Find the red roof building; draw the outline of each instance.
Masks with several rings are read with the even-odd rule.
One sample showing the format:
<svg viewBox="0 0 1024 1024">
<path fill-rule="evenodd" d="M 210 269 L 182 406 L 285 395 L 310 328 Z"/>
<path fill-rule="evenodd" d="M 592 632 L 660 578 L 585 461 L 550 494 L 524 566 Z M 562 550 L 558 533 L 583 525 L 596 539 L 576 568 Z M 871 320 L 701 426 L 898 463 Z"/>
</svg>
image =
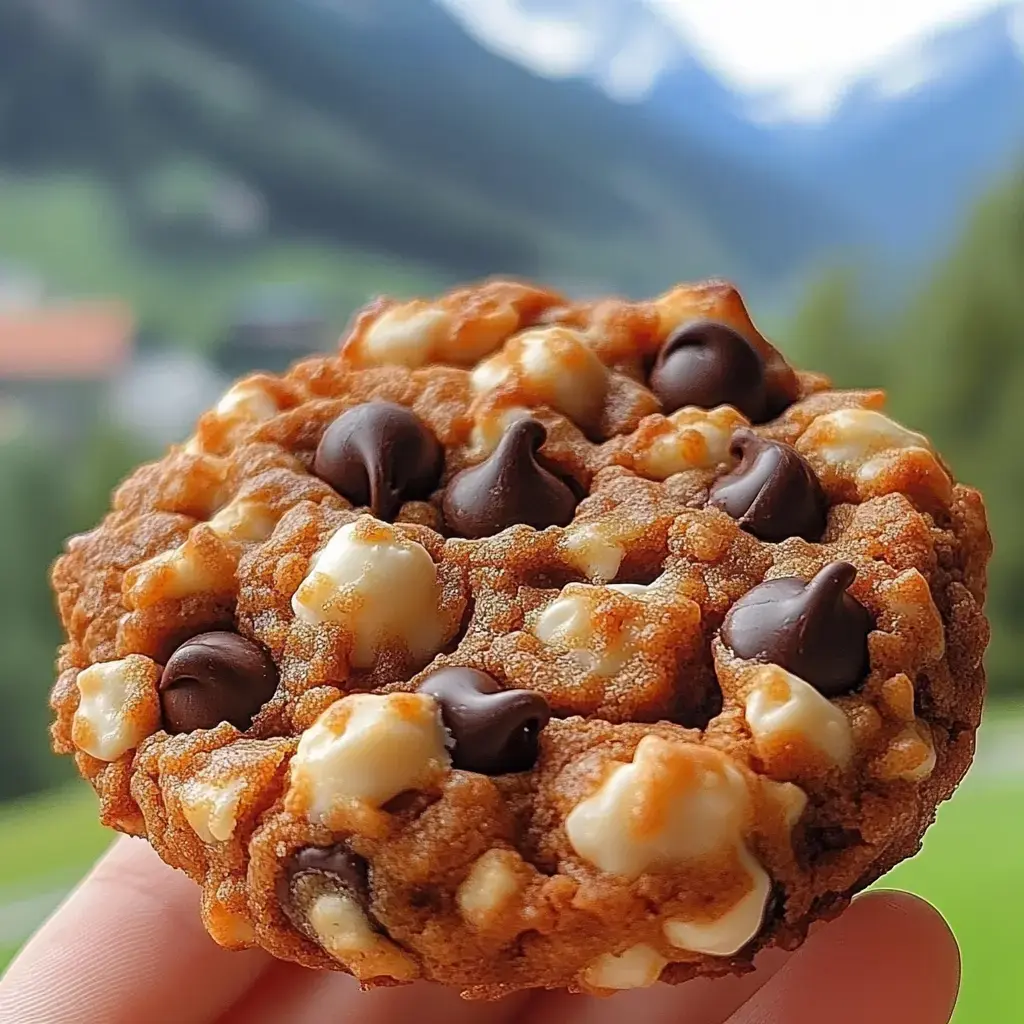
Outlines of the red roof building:
<svg viewBox="0 0 1024 1024">
<path fill-rule="evenodd" d="M 111 378 L 128 364 L 133 354 L 135 323 L 130 308 L 118 302 L 96 301 L 0 311 L 0 381 L 53 380 L 105 380 Z"/>
</svg>

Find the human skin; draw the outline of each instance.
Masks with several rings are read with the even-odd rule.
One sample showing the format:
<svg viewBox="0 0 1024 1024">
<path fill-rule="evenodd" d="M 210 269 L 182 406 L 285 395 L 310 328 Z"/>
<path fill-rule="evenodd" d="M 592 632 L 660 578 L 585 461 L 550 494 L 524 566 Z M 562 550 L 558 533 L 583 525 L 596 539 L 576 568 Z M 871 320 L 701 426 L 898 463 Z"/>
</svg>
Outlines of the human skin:
<svg viewBox="0 0 1024 1024">
<path fill-rule="evenodd" d="M 910 894 L 877 891 L 860 896 L 839 919 L 817 928 L 797 953 L 768 950 L 758 957 L 755 971 L 745 976 L 623 993 L 604 1000 L 555 992 L 520 993 L 497 1003 L 463 1002 L 455 992 L 424 984 L 362 992 L 350 977 L 332 972 L 315 972 L 271 958 L 261 951 L 227 952 L 216 946 L 200 925 L 198 890 L 191 881 L 164 865 L 144 842 L 121 838 L 27 946 L 0 981 L 0 1024 L 261 1024 L 324 1024 L 330 1020 L 354 1024 L 485 1024 L 615 1024 L 624 1020 L 661 1024 L 948 1024 L 956 998 L 960 969 L 959 952 L 949 928 L 933 908 Z"/>
</svg>

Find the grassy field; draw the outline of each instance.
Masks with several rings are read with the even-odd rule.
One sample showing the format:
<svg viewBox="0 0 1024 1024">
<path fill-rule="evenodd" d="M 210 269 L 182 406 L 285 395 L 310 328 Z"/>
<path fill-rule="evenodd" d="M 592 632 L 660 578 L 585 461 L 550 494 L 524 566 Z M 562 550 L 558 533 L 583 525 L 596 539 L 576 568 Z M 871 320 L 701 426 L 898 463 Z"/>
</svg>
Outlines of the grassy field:
<svg viewBox="0 0 1024 1024">
<path fill-rule="evenodd" d="M 1024 879 L 1020 870 L 1024 830 L 1020 809 L 1024 800 L 1024 777 L 1012 781 L 967 783 L 955 800 L 940 811 L 937 823 L 929 833 L 922 854 L 896 868 L 880 883 L 880 887 L 905 889 L 921 895 L 944 913 L 960 943 L 963 960 L 963 981 L 955 1024 L 988 1024 L 1012 1020 L 1024 1005 L 1024 978 L 1016 962 L 1024 904 Z"/>
<path fill-rule="evenodd" d="M 1024 915 L 1024 878 L 1021 871 L 1021 851 L 1024 847 L 1024 775 L 1011 762 L 1003 768 L 991 758 L 971 776 L 953 801 L 943 807 L 919 857 L 895 869 L 880 885 L 915 891 L 938 907 L 948 919 L 963 949 L 964 978 L 955 1024 L 986 1024 L 1013 1019 L 1015 1009 L 1024 1006 L 1024 974 L 1017 963 L 1020 922 Z M 2 902 L 68 885 L 104 849 L 111 837 L 96 822 L 92 792 L 81 786 L 0 809 L 0 923 L 4 914 Z M 994 740 L 998 733 L 1006 750 L 1015 751 L 1024 726 L 1024 719 L 1000 723 L 989 731 Z M 0 947 L 0 964 L 15 951 Z"/>
</svg>

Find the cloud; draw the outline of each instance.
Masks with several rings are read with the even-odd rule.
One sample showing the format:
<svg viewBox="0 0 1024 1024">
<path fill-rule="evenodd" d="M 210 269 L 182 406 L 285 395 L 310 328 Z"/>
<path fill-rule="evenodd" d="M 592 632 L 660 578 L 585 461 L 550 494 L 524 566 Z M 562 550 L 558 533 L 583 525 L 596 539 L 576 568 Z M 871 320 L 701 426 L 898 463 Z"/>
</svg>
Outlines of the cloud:
<svg viewBox="0 0 1024 1024">
<path fill-rule="evenodd" d="M 749 95 L 758 118 L 812 120 L 828 117 L 853 81 L 883 66 L 893 88 L 903 87 L 923 71 L 919 65 L 904 75 L 897 69 L 904 54 L 910 61 L 914 44 L 930 33 L 1005 4 L 1005 0 L 653 0 L 440 0 L 489 47 L 550 77 L 587 76 L 619 98 L 634 99 L 652 85 L 658 75 L 691 52 L 736 90 Z M 1017 0 L 1019 35 L 1024 51 L 1024 0 Z"/>
</svg>

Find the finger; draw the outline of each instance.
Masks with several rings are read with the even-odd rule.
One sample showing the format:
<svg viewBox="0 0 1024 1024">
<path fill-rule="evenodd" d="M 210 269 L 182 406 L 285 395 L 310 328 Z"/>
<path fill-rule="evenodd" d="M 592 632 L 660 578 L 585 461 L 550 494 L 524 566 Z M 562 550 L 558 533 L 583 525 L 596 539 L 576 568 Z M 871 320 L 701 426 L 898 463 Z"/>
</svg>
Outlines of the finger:
<svg viewBox="0 0 1024 1024">
<path fill-rule="evenodd" d="M 424 983 L 362 992 L 353 978 L 335 972 L 306 970 L 291 964 L 275 963 L 242 1000 L 221 1018 L 218 1024 L 322 1024 L 328 1021 L 343 1021 L 347 1024 L 390 1024 L 413 1021 L 417 1024 L 504 1024 L 526 1020 L 521 1011 L 530 999 L 529 994 L 519 994 L 496 1003 L 463 1001 L 454 990 Z"/>
<path fill-rule="evenodd" d="M 743 1007 L 729 1019 L 729 1024 L 818 1024 L 825 1019 L 831 1024 L 949 1024 L 959 985 L 959 952 L 951 932 L 937 911 L 915 896 L 893 892 L 875 892 L 857 900 L 841 918 L 808 940 L 800 952 Z"/>
<path fill-rule="evenodd" d="M 649 1024 L 724 1024 L 804 1024 L 790 1012 L 788 1004 L 770 1005 L 760 1017 L 731 1016 L 761 990 L 774 986 L 773 978 L 794 971 L 798 997 L 807 998 L 810 1014 L 805 1020 L 820 1024 L 822 1007 L 828 1007 L 830 1022 L 862 1021 L 875 1017 L 880 1024 L 891 1020 L 906 1024 L 946 1024 L 955 996 L 959 958 L 946 926 L 932 909 L 915 898 L 893 893 L 874 893 L 858 899 L 841 919 L 816 931 L 797 955 L 770 949 L 757 958 L 755 971 L 742 977 L 695 981 L 679 987 L 663 986 L 601 1000 L 558 993 L 532 997 L 524 1014 L 527 998 L 505 1000 L 497 1004 L 466 1004 L 446 990 L 424 986 L 380 990 L 363 994 L 351 979 L 339 975 L 308 972 L 285 964 L 274 965 L 240 1004 L 223 1019 L 223 1024 L 262 1024 L 320 1022 L 334 1015 L 353 1024 L 379 1024 L 414 1018 L 418 1024 L 470 1024 L 528 1020 L 532 1024 L 618 1024 L 631 1017 Z M 897 977 L 914 1004 L 906 1010 L 893 986 L 885 981 Z M 844 984 L 857 994 L 870 987 L 872 1000 L 862 1005 L 849 1000 Z M 844 1016 L 837 1016 L 832 1002 L 845 1001 Z M 796 967 L 812 956 L 816 961 L 796 974 Z M 809 987 L 805 974 L 816 980 L 817 988 Z M 888 970 L 879 973 L 874 963 L 882 962 Z M 919 989 L 932 985 L 923 1001 Z M 872 952 L 865 960 L 863 946 Z"/>
<path fill-rule="evenodd" d="M 755 961 L 755 970 L 745 975 L 711 980 L 699 979 L 680 986 L 659 985 L 642 991 L 620 993 L 608 999 L 596 1000 L 562 994 L 545 996 L 531 1024 L 620 1024 L 624 1020 L 636 1019 L 648 1024 L 740 1024 L 748 1024 L 741 1018 L 732 1016 L 780 973 L 792 959 L 795 963 L 785 971 L 794 970 L 810 950 L 819 950 L 826 962 L 848 956 L 844 951 L 851 941 L 858 941 L 873 933 L 902 934 L 898 928 L 893 932 L 892 919 L 904 920 L 909 913 L 915 926 L 919 923 L 923 908 L 925 932 L 932 936 L 937 915 L 930 908 L 911 897 L 893 893 L 871 893 L 857 899 L 841 918 L 829 924 L 816 926 L 802 949 L 793 954 L 777 949 L 764 950 Z M 778 1017 L 753 1018 L 758 1024 L 798 1024 L 784 1014 Z M 948 930 L 939 918 L 939 933 L 948 936 Z M 821 1003 L 815 1016 L 809 1018 L 820 1024 Z M 835 975 L 826 972 L 823 977 L 826 986 Z M 889 1018 L 879 1017 L 877 1024 L 883 1024 Z M 907 1018 L 916 1024 L 917 1018 Z"/>
<path fill-rule="evenodd" d="M 759 954 L 755 961 L 755 970 L 742 976 L 730 976 L 712 980 L 701 978 L 678 986 L 658 985 L 648 989 L 618 993 L 609 998 L 601 999 L 563 993 L 549 993 L 539 999 L 530 1018 L 530 1024 L 620 1024 L 624 1021 L 636 1020 L 648 1024 L 721 1024 L 755 992 L 777 973 L 793 954 L 771 948 Z"/>
<path fill-rule="evenodd" d="M 199 912 L 199 890 L 189 879 L 162 863 L 148 845 L 138 840 L 123 839 L 114 846 L 15 960 L 0 984 L 0 1024 L 135 1024 L 139 1021 L 200 1024 L 213 1019 L 251 985 L 269 960 L 264 953 L 230 953 L 216 946 L 203 929 Z"/>
</svg>

